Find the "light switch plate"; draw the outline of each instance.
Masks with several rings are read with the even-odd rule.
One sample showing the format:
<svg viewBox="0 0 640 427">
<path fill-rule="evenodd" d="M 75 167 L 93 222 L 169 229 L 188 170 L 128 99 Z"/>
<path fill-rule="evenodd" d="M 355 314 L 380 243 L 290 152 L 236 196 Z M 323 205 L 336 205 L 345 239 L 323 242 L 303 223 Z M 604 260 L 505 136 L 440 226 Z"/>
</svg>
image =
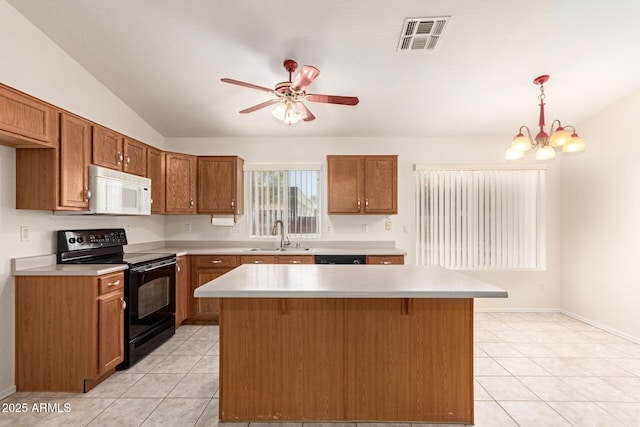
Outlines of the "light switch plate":
<svg viewBox="0 0 640 427">
<path fill-rule="evenodd" d="M 22 242 L 26 242 L 30 241 L 30 227 L 28 226 L 21 226 L 20 229 L 20 241 Z"/>
</svg>

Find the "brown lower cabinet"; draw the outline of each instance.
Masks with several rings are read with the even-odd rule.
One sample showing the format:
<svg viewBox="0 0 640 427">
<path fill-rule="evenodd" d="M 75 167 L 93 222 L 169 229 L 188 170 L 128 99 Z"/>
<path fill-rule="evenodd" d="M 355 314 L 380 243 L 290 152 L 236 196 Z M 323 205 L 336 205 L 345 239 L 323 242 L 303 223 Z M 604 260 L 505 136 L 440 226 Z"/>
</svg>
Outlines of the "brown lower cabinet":
<svg viewBox="0 0 640 427">
<path fill-rule="evenodd" d="M 188 308 L 187 317 L 180 322 L 189 323 L 219 323 L 219 298 L 193 298 L 193 293 L 196 288 L 232 270 L 240 265 L 249 263 L 262 264 L 314 264 L 314 255 L 289 255 L 285 256 L 257 255 L 190 255 L 190 279 L 191 285 L 188 290 L 189 294 L 183 297 L 188 301 Z M 178 309 L 176 309 L 176 321 L 178 321 Z M 177 295 L 177 302 L 182 296 Z"/>
<path fill-rule="evenodd" d="M 16 391 L 49 391 L 86 392 L 115 371 L 116 366 L 124 359 L 124 300 L 123 296 L 124 276 L 122 272 L 97 276 L 15 276 L 16 342 Z"/>
<path fill-rule="evenodd" d="M 176 289 L 175 326 L 177 328 L 181 325 L 184 320 L 188 318 L 189 308 L 189 289 L 190 291 L 188 272 L 189 272 L 187 256 L 176 256 L 177 263 L 176 268 Z"/>
</svg>

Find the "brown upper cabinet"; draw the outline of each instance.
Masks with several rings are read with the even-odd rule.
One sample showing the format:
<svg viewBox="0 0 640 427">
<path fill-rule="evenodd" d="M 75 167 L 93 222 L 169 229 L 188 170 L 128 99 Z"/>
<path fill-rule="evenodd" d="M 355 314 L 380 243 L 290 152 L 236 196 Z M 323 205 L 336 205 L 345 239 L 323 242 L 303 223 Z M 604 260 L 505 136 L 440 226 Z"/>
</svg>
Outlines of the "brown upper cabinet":
<svg viewBox="0 0 640 427">
<path fill-rule="evenodd" d="M 21 92 L 0 84 L 0 143 L 18 148 L 23 147 L 53 147 L 57 146 L 59 133 L 58 128 L 58 112 L 56 108 Z"/>
<path fill-rule="evenodd" d="M 151 214 L 159 214 L 164 213 L 165 209 L 165 157 L 162 151 L 156 148 L 149 146 L 147 149 L 147 178 L 151 178 Z"/>
<path fill-rule="evenodd" d="M 328 155 L 327 159 L 328 179 L 328 214 L 397 214 L 397 155 L 354 156 L 350 155 Z"/>
<path fill-rule="evenodd" d="M 123 166 L 122 171 L 140 176 L 146 176 L 147 172 L 147 145 L 141 142 L 125 137 L 123 141 Z"/>
<path fill-rule="evenodd" d="M 244 186 L 243 175 L 243 159 L 236 156 L 199 156 L 198 161 L 198 213 L 221 214 L 231 214 L 238 215 L 243 214 L 243 190 Z"/>
<path fill-rule="evenodd" d="M 87 210 L 89 197 L 88 168 L 91 158 L 91 123 L 79 117 L 66 113 L 60 113 L 60 143 L 58 147 L 52 149 L 46 148 L 16 148 L 16 209 L 57 210 Z"/>
<path fill-rule="evenodd" d="M 197 156 L 176 153 L 165 152 L 165 213 L 174 214 L 196 214 L 196 208 L 195 201 L 196 192 Z"/>
<path fill-rule="evenodd" d="M 146 176 L 147 172 L 147 159 L 146 154 L 147 146 L 141 142 L 131 139 L 111 130 L 98 125 L 94 125 L 93 132 L 93 147 L 92 164 L 141 176 Z"/>
<path fill-rule="evenodd" d="M 96 165 L 116 170 L 122 170 L 122 164 L 124 159 L 123 150 L 123 137 L 118 133 L 98 125 L 94 125 L 93 130 L 93 138 L 92 163 Z"/>
</svg>

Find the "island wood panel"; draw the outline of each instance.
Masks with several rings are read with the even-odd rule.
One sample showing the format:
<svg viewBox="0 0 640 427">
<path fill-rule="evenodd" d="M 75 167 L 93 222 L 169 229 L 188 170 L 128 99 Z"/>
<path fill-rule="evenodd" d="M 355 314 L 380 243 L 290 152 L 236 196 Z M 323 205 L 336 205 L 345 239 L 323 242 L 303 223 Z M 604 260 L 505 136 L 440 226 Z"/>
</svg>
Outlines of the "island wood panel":
<svg viewBox="0 0 640 427">
<path fill-rule="evenodd" d="M 223 298 L 221 304 L 221 316 L 220 418 L 224 421 L 257 420 L 273 421 L 292 420 L 340 420 L 344 418 L 343 383 L 343 342 L 344 316 L 343 299 Z"/>
<path fill-rule="evenodd" d="M 220 394 L 220 421 L 292 420 L 356 421 L 360 420 L 473 423 L 473 299 L 394 299 L 223 298 L 221 303 Z"/>
<path fill-rule="evenodd" d="M 418 421 L 473 424 L 473 299 L 348 299 L 345 303 L 345 342 L 349 343 L 345 348 L 346 356 L 345 391 L 347 420 Z"/>
</svg>

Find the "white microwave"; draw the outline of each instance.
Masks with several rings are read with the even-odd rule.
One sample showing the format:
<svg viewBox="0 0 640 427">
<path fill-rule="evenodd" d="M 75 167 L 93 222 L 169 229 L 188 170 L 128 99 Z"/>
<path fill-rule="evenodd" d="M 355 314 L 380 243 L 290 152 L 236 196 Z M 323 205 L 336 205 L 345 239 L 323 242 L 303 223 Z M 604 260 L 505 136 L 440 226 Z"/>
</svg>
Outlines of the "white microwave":
<svg viewBox="0 0 640 427">
<path fill-rule="evenodd" d="M 89 213 L 94 214 L 121 215 L 151 215 L 151 179 L 92 165 L 89 165 L 89 187 L 90 191 L 89 204 Z"/>
</svg>

